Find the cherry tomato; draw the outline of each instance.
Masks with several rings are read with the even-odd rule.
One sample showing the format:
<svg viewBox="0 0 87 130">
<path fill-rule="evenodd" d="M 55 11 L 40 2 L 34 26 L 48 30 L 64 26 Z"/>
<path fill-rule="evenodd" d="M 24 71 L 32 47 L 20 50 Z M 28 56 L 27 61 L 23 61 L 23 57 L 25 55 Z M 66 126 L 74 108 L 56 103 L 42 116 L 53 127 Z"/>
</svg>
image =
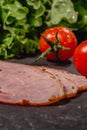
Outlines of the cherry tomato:
<svg viewBox="0 0 87 130">
<path fill-rule="evenodd" d="M 86 40 L 82 42 L 77 46 L 77 48 L 75 50 L 73 58 L 74 64 L 78 72 L 85 76 L 87 76 L 87 40 Z"/>
<path fill-rule="evenodd" d="M 40 38 L 40 49 L 42 53 L 45 52 L 49 47 L 50 49 L 50 46 L 43 37 L 43 36 L 48 39 L 54 43 L 55 43 L 56 39 L 56 36 L 55 36 L 57 33 L 58 40 L 58 44 L 59 44 L 67 48 L 70 48 L 67 50 L 58 49 L 58 56 L 59 60 L 67 60 L 71 57 L 72 57 L 73 54 L 75 49 L 77 46 L 77 39 L 75 35 L 72 31 L 71 29 L 65 27 L 59 26 L 60 27 L 55 27 L 46 29 L 42 34 Z M 56 56 L 54 51 L 51 52 L 46 56 L 48 60 L 53 60 L 53 61 L 57 60 Z"/>
</svg>

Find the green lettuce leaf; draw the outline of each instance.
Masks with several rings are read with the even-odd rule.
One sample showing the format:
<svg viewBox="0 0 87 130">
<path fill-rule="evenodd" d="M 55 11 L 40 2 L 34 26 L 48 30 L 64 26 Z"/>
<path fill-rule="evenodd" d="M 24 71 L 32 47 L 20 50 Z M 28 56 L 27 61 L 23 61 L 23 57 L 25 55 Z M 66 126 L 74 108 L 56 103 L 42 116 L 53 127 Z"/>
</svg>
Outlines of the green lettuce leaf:
<svg viewBox="0 0 87 130">
<path fill-rule="evenodd" d="M 59 26 L 66 26 L 73 29 L 73 30 L 85 32 L 87 33 L 87 0 L 72 0 L 26 0 L 24 1 L 20 0 L 0 0 L 0 58 L 6 59 L 11 58 L 17 57 L 21 57 L 24 55 L 30 56 L 33 55 L 37 54 L 37 52 L 39 49 L 39 38 L 42 32 L 46 29 L 50 27 Z"/>
<path fill-rule="evenodd" d="M 53 2 L 50 10 L 48 14 L 48 21 L 47 22 L 48 26 L 57 25 L 63 20 L 67 21 L 68 23 L 72 24 L 76 22 L 78 17 L 78 14 L 74 9 L 73 3 L 69 0 L 53 0 Z"/>
</svg>

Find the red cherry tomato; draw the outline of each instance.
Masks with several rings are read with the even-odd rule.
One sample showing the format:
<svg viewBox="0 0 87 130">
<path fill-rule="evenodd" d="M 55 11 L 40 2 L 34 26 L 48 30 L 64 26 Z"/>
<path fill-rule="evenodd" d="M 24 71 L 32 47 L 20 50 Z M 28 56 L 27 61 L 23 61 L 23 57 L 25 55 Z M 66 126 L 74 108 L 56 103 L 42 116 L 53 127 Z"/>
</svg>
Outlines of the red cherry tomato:
<svg viewBox="0 0 87 130">
<path fill-rule="evenodd" d="M 78 72 L 85 76 L 87 76 L 87 40 L 84 41 L 78 45 L 74 53 L 73 59 L 74 63 L 75 66 Z"/>
<path fill-rule="evenodd" d="M 43 36 L 53 42 L 57 41 L 56 40 L 55 36 L 57 32 L 58 34 L 57 33 L 58 37 L 57 35 L 58 38 L 59 44 L 67 48 L 69 48 L 69 50 L 61 50 L 63 49 L 58 50 L 58 58 L 61 60 L 67 60 L 71 57 L 72 57 L 73 54 L 75 49 L 77 46 L 77 40 L 75 35 L 74 34 L 69 28 L 63 27 L 59 26 L 61 27 L 55 27 L 47 29 L 43 32 L 40 38 L 40 49 L 42 53 L 46 51 L 50 46 L 44 39 Z M 47 56 L 46 55 L 47 59 L 55 61 L 56 59 L 57 61 L 56 56 L 54 52 L 50 52 Z"/>
</svg>

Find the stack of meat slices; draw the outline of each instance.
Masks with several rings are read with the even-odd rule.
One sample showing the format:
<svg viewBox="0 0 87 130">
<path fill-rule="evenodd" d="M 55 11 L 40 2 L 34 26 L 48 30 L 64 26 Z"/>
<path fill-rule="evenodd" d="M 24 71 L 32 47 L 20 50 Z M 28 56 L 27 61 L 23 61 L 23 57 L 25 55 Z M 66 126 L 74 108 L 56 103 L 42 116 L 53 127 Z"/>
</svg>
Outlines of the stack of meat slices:
<svg viewBox="0 0 87 130">
<path fill-rule="evenodd" d="M 85 90 L 87 90 L 87 79 L 86 77 L 74 74 L 72 74 L 64 70 L 54 69 L 55 68 L 41 67 L 33 66 L 20 64 L 7 62 L 3 61 L 0 61 L 0 103 L 1 103 L 17 105 L 39 106 L 51 104 L 58 101 L 63 100 L 61 99 L 72 97 L 76 95 L 78 91 Z"/>
</svg>

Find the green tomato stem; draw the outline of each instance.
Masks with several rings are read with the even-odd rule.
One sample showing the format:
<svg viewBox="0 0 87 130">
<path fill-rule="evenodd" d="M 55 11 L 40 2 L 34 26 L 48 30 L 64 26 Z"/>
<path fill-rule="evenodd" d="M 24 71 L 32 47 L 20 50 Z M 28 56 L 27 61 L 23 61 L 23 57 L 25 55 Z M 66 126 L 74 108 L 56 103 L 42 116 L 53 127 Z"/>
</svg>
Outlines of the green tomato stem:
<svg viewBox="0 0 87 130">
<path fill-rule="evenodd" d="M 51 47 L 49 48 L 44 52 L 37 58 L 36 58 L 34 62 L 32 62 L 32 64 L 38 61 L 43 58 L 48 54 L 51 52 L 52 52 L 52 48 Z"/>
<path fill-rule="evenodd" d="M 59 50 L 69 50 L 70 48 L 65 47 L 59 43 L 58 38 L 58 31 L 55 36 L 56 40 L 53 42 L 45 37 L 43 36 L 42 36 L 47 43 L 48 43 L 50 47 L 37 58 L 33 63 L 37 62 L 38 61 L 43 58 L 51 52 L 54 52 L 56 57 L 56 60 L 59 60 L 59 55 L 58 54 Z"/>
</svg>

